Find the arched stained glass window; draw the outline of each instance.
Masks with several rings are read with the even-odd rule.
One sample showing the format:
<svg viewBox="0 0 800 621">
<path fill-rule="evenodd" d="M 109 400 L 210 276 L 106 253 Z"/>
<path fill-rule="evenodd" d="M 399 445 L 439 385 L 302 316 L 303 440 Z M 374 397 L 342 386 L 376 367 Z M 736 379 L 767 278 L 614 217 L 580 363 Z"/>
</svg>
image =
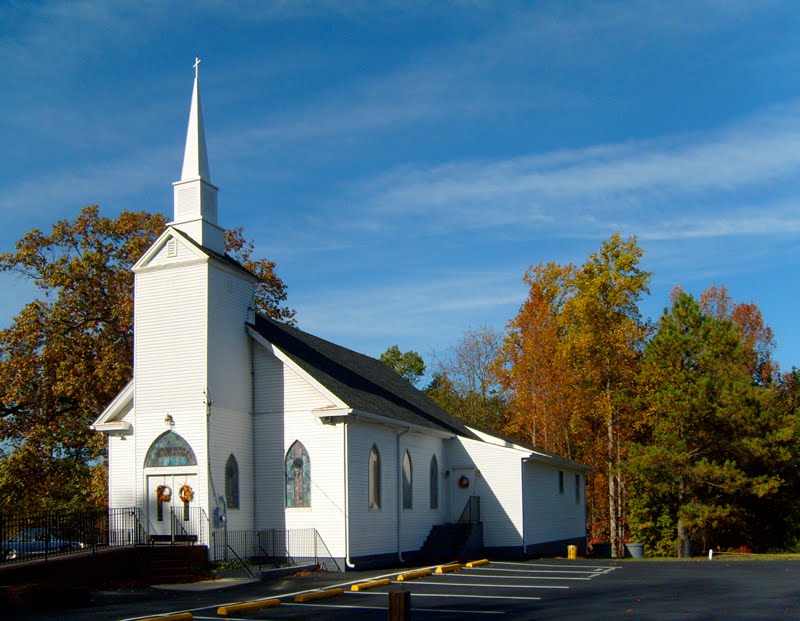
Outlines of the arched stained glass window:
<svg viewBox="0 0 800 621">
<path fill-rule="evenodd" d="M 403 457 L 402 466 L 402 503 L 403 509 L 413 509 L 413 473 L 411 459 L 408 449 L 406 450 Z"/>
<path fill-rule="evenodd" d="M 239 509 L 239 473 L 238 462 L 232 453 L 226 462 L 225 473 L 225 497 L 228 509 Z"/>
<path fill-rule="evenodd" d="M 287 452 L 285 460 L 286 508 L 311 507 L 310 482 L 310 461 L 308 453 L 300 441 L 295 441 Z"/>
<path fill-rule="evenodd" d="M 197 461 L 194 453 L 186 440 L 172 431 L 167 431 L 158 437 L 152 444 L 148 451 L 144 467 L 197 466 Z"/>
<path fill-rule="evenodd" d="M 439 502 L 439 474 L 438 461 L 435 454 L 431 457 L 429 477 L 430 483 L 430 509 L 438 509 Z"/>
<path fill-rule="evenodd" d="M 369 457 L 368 483 L 369 493 L 369 509 L 381 509 L 381 470 L 380 455 L 377 446 L 373 444 Z"/>
</svg>

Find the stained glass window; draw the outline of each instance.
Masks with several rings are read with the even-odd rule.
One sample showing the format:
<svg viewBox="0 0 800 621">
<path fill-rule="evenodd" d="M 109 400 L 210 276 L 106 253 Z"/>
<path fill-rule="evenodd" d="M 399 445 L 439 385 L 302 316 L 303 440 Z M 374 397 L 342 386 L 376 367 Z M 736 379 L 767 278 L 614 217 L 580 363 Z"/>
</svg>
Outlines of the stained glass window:
<svg viewBox="0 0 800 621">
<path fill-rule="evenodd" d="M 194 453 L 187 441 L 177 434 L 171 431 L 167 431 L 157 438 L 152 444 L 148 452 L 145 462 L 145 467 L 197 466 L 197 461 Z"/>
<path fill-rule="evenodd" d="M 287 452 L 285 460 L 286 498 L 286 508 L 311 507 L 310 480 L 310 462 L 308 453 L 300 441 L 295 441 Z"/>
</svg>

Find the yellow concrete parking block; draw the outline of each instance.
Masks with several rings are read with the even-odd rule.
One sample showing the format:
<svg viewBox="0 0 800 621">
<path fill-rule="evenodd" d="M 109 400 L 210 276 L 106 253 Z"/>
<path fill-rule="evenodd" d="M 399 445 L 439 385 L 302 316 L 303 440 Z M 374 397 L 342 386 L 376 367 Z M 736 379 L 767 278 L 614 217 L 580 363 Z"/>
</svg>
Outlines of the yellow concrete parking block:
<svg viewBox="0 0 800 621">
<path fill-rule="evenodd" d="M 387 578 L 382 579 L 358 583 L 351 586 L 351 590 L 356 592 L 379 587 L 386 586 L 390 585 L 392 581 Z"/>
<path fill-rule="evenodd" d="M 162 616 L 151 617 L 138 620 L 141 621 L 191 621 L 193 617 L 192 613 L 188 612 L 180 613 L 170 614 Z"/>
<path fill-rule="evenodd" d="M 341 595 L 345 592 L 343 588 L 334 588 L 331 589 L 300 594 L 294 597 L 294 601 L 298 603 L 302 603 L 310 601 L 329 598 Z"/>
<path fill-rule="evenodd" d="M 279 606 L 282 602 L 278 599 L 268 599 L 224 606 L 217 608 L 217 616 L 228 616 L 239 613 L 244 612 Z"/>
<path fill-rule="evenodd" d="M 429 569 L 418 570 L 404 573 L 398 575 L 396 579 L 399 581 L 406 581 L 428 576 L 430 576 L 433 572 Z"/>
<path fill-rule="evenodd" d="M 473 561 L 466 563 L 466 567 L 471 568 L 478 567 L 489 564 L 491 562 L 487 559 L 483 559 L 479 560 Z"/>
<path fill-rule="evenodd" d="M 448 573 L 462 570 L 462 566 L 458 563 L 443 565 L 436 568 L 435 573 L 438 574 Z"/>
</svg>

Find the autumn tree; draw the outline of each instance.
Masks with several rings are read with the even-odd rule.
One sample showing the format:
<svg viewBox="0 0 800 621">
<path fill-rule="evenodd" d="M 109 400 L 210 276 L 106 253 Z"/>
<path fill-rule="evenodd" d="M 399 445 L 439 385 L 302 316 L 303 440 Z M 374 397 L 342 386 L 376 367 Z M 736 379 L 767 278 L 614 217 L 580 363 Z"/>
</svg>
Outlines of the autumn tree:
<svg viewBox="0 0 800 621">
<path fill-rule="evenodd" d="M 776 493 L 783 483 L 769 465 L 781 439 L 770 437 L 769 425 L 762 418 L 748 366 L 748 352 L 740 332 L 731 320 L 717 316 L 726 314 L 712 309 L 713 315 L 705 312 L 695 299 L 680 291 L 659 321 L 657 334 L 646 347 L 641 378 L 641 403 L 645 409 L 644 434 L 634 443 L 626 465 L 633 478 L 631 523 L 635 535 L 656 551 L 688 553 L 690 541 L 718 541 L 727 533 L 743 531 L 747 523 L 744 498 L 764 499 Z"/>
<path fill-rule="evenodd" d="M 773 331 L 765 322 L 758 306 L 753 303 L 744 303 L 733 301 L 725 285 L 712 285 L 701 294 L 699 303 L 704 312 L 719 319 L 729 319 L 739 332 L 746 355 L 746 363 L 755 382 L 764 385 L 771 383 L 775 378 L 779 370 L 772 357 L 775 347 L 775 341 Z"/>
<path fill-rule="evenodd" d="M 480 326 L 476 328 L 468 328 L 453 347 L 444 352 L 433 352 L 433 361 L 434 377 L 426 392 L 441 406 L 452 414 L 474 425 L 492 431 L 500 430 L 505 412 L 505 400 L 499 389 L 493 369 L 493 365 L 501 346 L 502 336 L 498 331 L 488 326 Z"/>
<path fill-rule="evenodd" d="M 411 383 L 416 384 L 425 372 L 425 364 L 423 358 L 416 352 L 412 350 L 402 352 L 396 344 L 389 347 L 386 351 L 381 354 L 379 359 L 399 375 Z"/>
<path fill-rule="evenodd" d="M 144 212 L 123 212 L 116 218 L 101 217 L 98 207 L 85 207 L 74 221 L 57 221 L 48 234 L 35 228 L 17 242 L 15 251 L 0 254 L 0 270 L 14 272 L 34 283 L 41 295 L 24 306 L 7 329 L 0 331 L 0 444 L 5 448 L 0 465 L 0 510 L 34 510 L 105 505 L 106 486 L 104 438 L 88 427 L 131 377 L 133 341 L 133 276 L 130 269 L 165 227 L 165 217 Z M 239 229 L 228 234 L 233 256 L 255 272 L 261 282 L 257 303 L 268 315 L 286 320 L 294 314 L 284 306 L 286 291 L 270 262 L 252 258 L 252 247 Z"/>
<path fill-rule="evenodd" d="M 595 469 L 602 464 L 607 477 L 608 527 L 613 556 L 624 555 L 624 529 L 625 487 L 621 468 L 626 440 L 635 423 L 634 398 L 642 351 L 650 330 L 637 305 L 648 291 L 650 274 L 638 266 L 644 253 L 634 236 L 625 240 L 616 232 L 588 260 L 577 272 L 574 280 L 575 294 L 566 301 L 564 311 L 567 324 L 567 345 L 583 414 L 581 422 L 582 430 L 592 441 L 584 452 Z"/>
<path fill-rule="evenodd" d="M 635 238 L 624 239 L 615 233 L 580 268 L 550 264 L 531 268 L 524 277 L 530 291 L 518 314 L 508 325 L 508 332 L 495 367 L 498 380 L 508 396 L 509 408 L 506 419 L 506 430 L 522 439 L 589 464 L 594 471 L 588 480 L 587 500 L 593 539 L 602 530 L 608 533 L 616 555 L 621 555 L 624 536 L 624 482 L 620 464 L 624 456 L 625 442 L 636 417 L 633 402 L 642 350 L 648 334 L 648 326 L 640 314 L 638 303 L 647 292 L 650 274 L 641 270 L 639 265 L 643 252 Z M 599 499 L 606 496 L 605 509 Z"/>
<path fill-rule="evenodd" d="M 516 317 L 509 322 L 506 336 L 493 365 L 493 371 L 509 403 L 504 422 L 504 432 L 551 451 L 571 458 L 575 457 L 576 442 L 572 425 L 575 403 L 574 379 L 567 354 L 563 309 L 565 301 L 573 291 L 574 268 L 570 265 L 565 267 L 551 263 L 530 268 L 523 277 L 530 290 Z"/>
</svg>

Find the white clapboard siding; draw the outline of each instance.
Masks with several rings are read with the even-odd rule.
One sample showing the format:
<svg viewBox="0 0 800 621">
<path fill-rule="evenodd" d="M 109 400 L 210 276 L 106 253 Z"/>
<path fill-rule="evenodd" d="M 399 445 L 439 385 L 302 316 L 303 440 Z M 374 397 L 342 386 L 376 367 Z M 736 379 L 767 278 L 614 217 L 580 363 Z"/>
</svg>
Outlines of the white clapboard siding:
<svg viewBox="0 0 800 621">
<path fill-rule="evenodd" d="M 580 472 L 530 461 L 524 464 L 524 489 L 525 543 L 529 545 L 573 538 L 581 538 L 585 536 L 585 500 L 584 495 L 585 475 Z M 576 503 L 575 486 L 575 474 L 580 475 L 580 501 Z M 563 494 L 559 492 L 559 471 L 564 472 L 564 489 Z"/>
<path fill-rule="evenodd" d="M 255 529 L 254 518 L 254 508 L 255 496 L 253 458 L 254 439 L 253 428 L 253 416 L 248 412 L 240 412 L 225 410 L 214 405 L 211 409 L 210 419 L 209 452 L 211 457 L 210 468 L 216 497 L 226 496 L 226 466 L 230 455 L 234 456 L 238 465 L 239 473 L 239 508 L 227 508 L 227 527 L 231 530 L 251 530 Z M 211 511 L 218 504 L 212 500 Z"/>
<path fill-rule="evenodd" d="M 254 344 L 254 400 L 255 404 L 254 425 L 257 440 L 255 450 L 256 510 L 256 528 L 261 529 L 272 528 L 287 529 L 316 528 L 332 556 L 344 557 L 344 458 L 342 425 L 324 425 L 311 412 L 315 409 L 334 405 L 307 381 L 259 345 Z M 296 440 L 302 442 L 308 452 L 311 466 L 311 508 L 285 508 L 285 454 Z"/>
<path fill-rule="evenodd" d="M 229 411 L 246 413 L 252 411 L 250 338 L 245 329 L 248 309 L 253 299 L 253 285 L 250 277 L 220 267 L 213 261 L 209 266 L 208 356 L 208 387 L 214 407 Z"/>
<path fill-rule="evenodd" d="M 206 384 L 207 337 L 207 294 L 208 288 L 207 263 L 136 274 L 134 311 L 135 331 L 134 335 L 135 403 L 139 416 L 149 417 L 152 412 L 159 411 L 165 414 L 176 409 L 184 410 L 203 407 Z"/>
<path fill-rule="evenodd" d="M 206 464 L 206 417 L 205 394 L 207 383 L 208 263 L 177 265 L 173 268 L 138 272 L 135 277 L 134 332 L 134 397 L 137 419 L 134 432 L 137 470 L 140 474 L 137 484 L 137 501 L 146 507 L 146 472 L 142 471 L 147 453 L 153 441 L 170 428 L 164 420 L 168 413 L 173 419 L 172 431 L 182 436 L 191 446 L 200 465 Z M 209 496 L 207 468 L 200 466 L 195 468 L 198 474 L 198 487 L 195 491 L 195 498 L 200 506 L 208 507 Z"/>
<path fill-rule="evenodd" d="M 480 477 L 475 477 L 476 492 L 480 497 L 480 509 L 484 530 L 484 544 L 488 547 L 521 547 L 523 530 L 522 519 L 522 504 L 521 459 L 524 454 L 519 451 L 461 437 L 446 441 L 447 463 L 449 468 L 475 468 L 480 471 Z M 451 487 L 457 485 L 456 477 L 450 477 L 447 484 Z"/>
<path fill-rule="evenodd" d="M 397 480 L 396 434 L 394 430 L 384 425 L 374 425 L 366 423 L 358 423 L 348 425 L 348 446 L 349 462 L 348 471 L 349 487 L 349 545 L 351 558 L 376 554 L 396 553 L 398 548 L 397 535 L 397 509 L 398 505 Z M 381 476 L 381 509 L 369 509 L 368 477 L 369 457 L 373 445 L 377 447 L 380 456 Z"/>
<path fill-rule="evenodd" d="M 136 482 L 135 439 L 132 435 L 124 436 L 110 435 L 108 439 L 108 466 L 109 488 L 109 508 L 127 508 L 136 506 Z M 131 423 L 136 427 L 134 412 L 130 409 L 122 419 Z"/>
<path fill-rule="evenodd" d="M 348 434 L 349 472 L 350 557 L 392 553 L 417 550 L 421 548 L 433 525 L 448 521 L 443 480 L 445 459 L 443 440 L 437 437 L 416 433 L 401 434 L 402 430 L 360 421 L 349 425 Z M 369 509 L 368 474 L 369 455 L 373 445 L 377 446 L 381 459 L 381 506 L 379 510 Z M 408 449 L 412 465 L 412 508 L 396 510 L 402 506 L 402 482 L 398 475 L 398 442 L 400 460 Z M 439 499 L 438 508 L 430 509 L 430 461 L 435 453 L 439 466 Z"/>
</svg>

